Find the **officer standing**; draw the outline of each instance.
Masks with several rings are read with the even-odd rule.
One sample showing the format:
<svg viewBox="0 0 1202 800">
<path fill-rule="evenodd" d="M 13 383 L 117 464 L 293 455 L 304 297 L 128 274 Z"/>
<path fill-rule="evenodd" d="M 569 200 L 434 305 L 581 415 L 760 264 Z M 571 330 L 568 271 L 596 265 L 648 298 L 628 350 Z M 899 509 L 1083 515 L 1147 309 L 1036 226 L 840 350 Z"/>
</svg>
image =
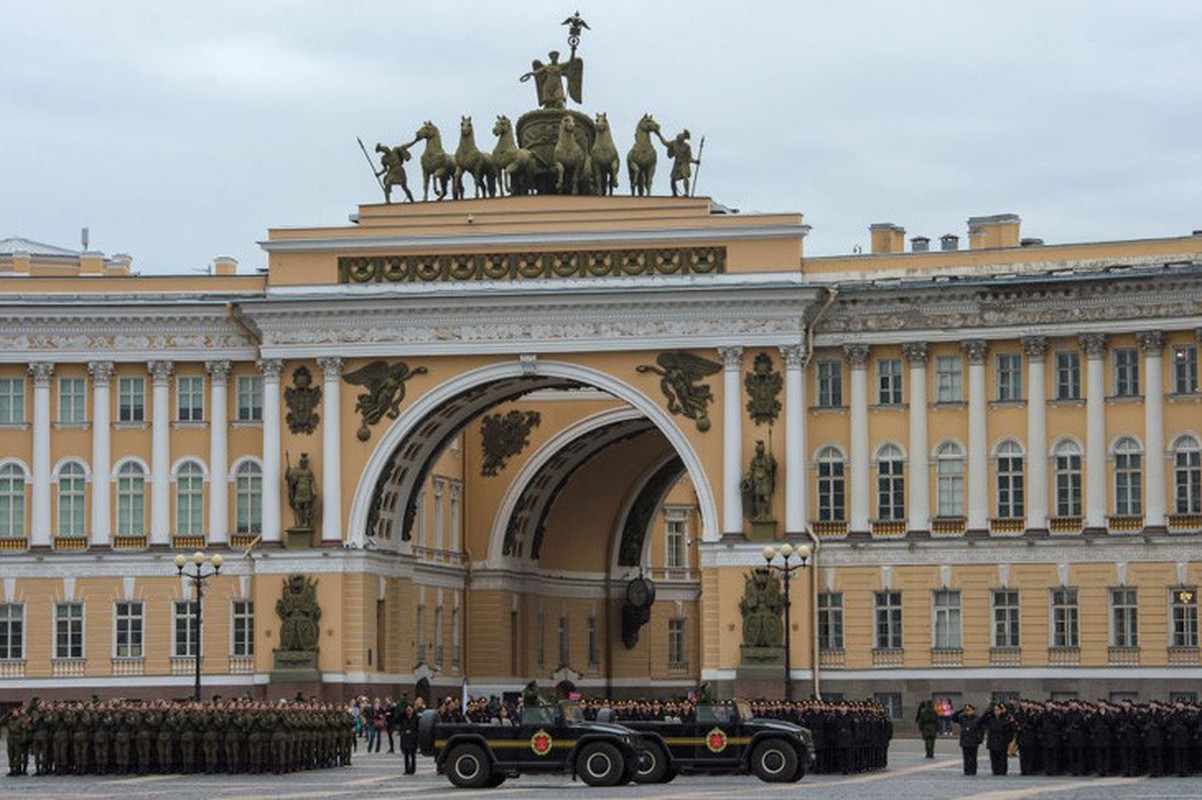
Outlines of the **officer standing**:
<svg viewBox="0 0 1202 800">
<path fill-rule="evenodd" d="M 960 726 L 959 740 L 963 759 L 963 774 L 968 776 L 977 774 L 978 760 L 978 749 L 981 743 L 982 732 L 980 726 L 981 721 L 973 704 L 966 704 L 963 708 L 953 713 L 951 717 L 952 721 Z"/>
<path fill-rule="evenodd" d="M 920 706 L 916 715 L 916 721 L 925 746 L 925 758 L 934 759 L 935 741 L 938 731 L 939 717 L 933 706 L 932 701 L 926 700 Z"/>
<path fill-rule="evenodd" d="M 983 721 L 986 737 L 986 745 L 990 755 L 992 775 L 1006 775 L 1008 771 L 1008 748 L 1015 735 L 1015 726 L 1014 722 L 1001 703 L 994 703 L 991 712 Z"/>
</svg>

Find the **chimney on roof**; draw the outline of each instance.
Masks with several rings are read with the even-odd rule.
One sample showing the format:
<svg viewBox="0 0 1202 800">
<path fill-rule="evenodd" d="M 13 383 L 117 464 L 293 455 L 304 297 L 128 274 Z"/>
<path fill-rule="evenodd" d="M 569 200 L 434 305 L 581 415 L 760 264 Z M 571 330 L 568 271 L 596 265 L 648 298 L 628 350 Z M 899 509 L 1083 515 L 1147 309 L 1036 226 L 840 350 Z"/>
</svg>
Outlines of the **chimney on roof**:
<svg viewBox="0 0 1202 800">
<path fill-rule="evenodd" d="M 958 250 L 959 244 L 959 237 L 956 235 L 948 233 L 940 237 L 941 249 L 943 251 L 954 251 Z"/>
<path fill-rule="evenodd" d="M 972 250 L 1014 247 L 1020 246 L 1020 217 L 1015 214 L 999 214 L 988 216 L 972 217 L 968 219 L 969 233 L 969 245 Z"/>
<path fill-rule="evenodd" d="M 911 252 L 928 252 L 930 249 L 930 241 L 929 237 L 921 236 L 916 236 L 911 238 Z"/>
<path fill-rule="evenodd" d="M 1020 247 L 1029 247 L 1042 246 L 1044 242 L 1043 238 L 1029 237 L 1025 237 L 1020 240 Z"/>
<path fill-rule="evenodd" d="M 884 254 L 905 252 L 905 229 L 892 223 L 877 223 L 870 225 L 871 243 L 871 254 Z"/>
<path fill-rule="evenodd" d="M 211 274 L 218 276 L 231 276 L 237 274 L 237 260 L 231 257 L 225 256 L 220 256 L 213 259 Z"/>
</svg>

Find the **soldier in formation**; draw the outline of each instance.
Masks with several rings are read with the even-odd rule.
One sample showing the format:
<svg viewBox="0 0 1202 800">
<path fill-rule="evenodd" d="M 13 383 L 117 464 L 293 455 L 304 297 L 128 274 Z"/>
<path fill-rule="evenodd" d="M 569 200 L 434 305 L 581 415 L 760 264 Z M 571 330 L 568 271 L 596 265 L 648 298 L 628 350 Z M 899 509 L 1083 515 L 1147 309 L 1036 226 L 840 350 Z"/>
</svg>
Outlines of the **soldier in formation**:
<svg viewBox="0 0 1202 800">
<path fill-rule="evenodd" d="M 29 757 L 33 755 L 35 775 L 135 774 L 193 772 L 287 772 L 349 765 L 354 742 L 353 718 L 347 709 L 318 702 L 266 703 L 247 700 L 206 702 L 127 702 L 122 700 L 81 702 L 34 702 L 27 713 L 17 708 L 5 720 L 11 775 L 27 774 Z"/>
</svg>

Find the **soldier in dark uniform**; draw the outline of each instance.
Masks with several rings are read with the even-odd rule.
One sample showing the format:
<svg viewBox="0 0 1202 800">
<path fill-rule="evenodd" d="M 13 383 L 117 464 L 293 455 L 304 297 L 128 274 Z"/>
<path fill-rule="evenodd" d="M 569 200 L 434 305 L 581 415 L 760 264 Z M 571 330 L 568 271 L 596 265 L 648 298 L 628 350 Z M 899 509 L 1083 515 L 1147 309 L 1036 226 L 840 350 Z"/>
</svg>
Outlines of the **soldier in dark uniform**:
<svg viewBox="0 0 1202 800">
<path fill-rule="evenodd" d="M 1015 734 L 1015 723 L 1001 703 L 995 703 L 990 712 L 981 723 L 984 728 L 986 736 L 986 746 L 990 755 L 992 775 L 1006 775 L 1008 771 L 1008 754 L 1007 750 Z"/>
<path fill-rule="evenodd" d="M 981 737 L 982 731 L 980 725 L 981 719 L 976 713 L 975 707 L 967 703 L 964 707 L 952 714 L 951 720 L 960 726 L 959 742 L 962 751 L 963 763 L 963 773 L 967 776 L 977 774 L 978 760 L 978 750 L 981 743 Z"/>
<path fill-rule="evenodd" d="M 1142 744 L 1142 733 L 1140 723 L 1132 706 L 1128 701 L 1124 701 L 1121 710 L 1118 715 L 1117 730 L 1117 742 L 1122 774 L 1127 777 L 1133 777 L 1138 774 L 1139 766 L 1138 754 Z"/>
<path fill-rule="evenodd" d="M 1039 736 L 1044 774 L 1051 776 L 1060 774 L 1061 769 L 1060 752 L 1063 733 L 1062 729 L 1063 721 L 1056 702 L 1048 701 L 1045 705 L 1039 719 Z"/>
<path fill-rule="evenodd" d="M 1039 746 L 1039 722 L 1041 711 L 1039 705 L 1026 701 L 1020 701 L 1015 715 L 1017 728 L 1016 741 L 1018 751 L 1020 771 L 1021 775 L 1030 775 L 1040 773 L 1042 765 Z"/>
<path fill-rule="evenodd" d="M 1109 704 L 1104 702 L 1099 702 L 1096 709 L 1088 718 L 1089 737 L 1093 755 L 1093 769 L 1096 774 L 1103 777 L 1112 774 L 1113 749 L 1115 716 Z"/>
<path fill-rule="evenodd" d="M 1177 702 L 1167 718 L 1165 726 L 1168 743 L 1172 756 L 1172 770 L 1178 777 L 1186 777 L 1190 771 L 1190 749 L 1193 736 L 1193 721 L 1192 716 L 1183 702 Z"/>
<path fill-rule="evenodd" d="M 5 728 L 7 739 L 7 753 L 9 768 L 8 776 L 27 775 L 27 749 L 29 740 L 30 728 L 29 718 L 24 712 L 22 708 L 18 706 L 11 711 L 6 721 Z"/>
<path fill-rule="evenodd" d="M 1067 756 L 1067 769 L 1073 776 L 1080 776 L 1085 774 L 1085 754 L 1088 735 L 1083 711 L 1077 701 L 1071 701 L 1062 718 L 1063 722 L 1063 735 Z"/>
<path fill-rule="evenodd" d="M 931 701 L 924 701 L 918 709 L 915 720 L 918 725 L 925 747 L 925 758 L 934 759 L 935 741 L 938 731 L 939 716 Z"/>
<path fill-rule="evenodd" d="M 93 732 L 93 754 L 96 774 L 103 775 L 109 773 L 113 725 L 113 714 L 111 706 L 105 706 L 96 711 Z"/>
<path fill-rule="evenodd" d="M 1155 700 L 1143 710 L 1142 721 L 1142 735 L 1148 774 L 1152 777 L 1161 777 L 1164 773 L 1164 746 L 1165 742 L 1161 708 Z"/>
</svg>

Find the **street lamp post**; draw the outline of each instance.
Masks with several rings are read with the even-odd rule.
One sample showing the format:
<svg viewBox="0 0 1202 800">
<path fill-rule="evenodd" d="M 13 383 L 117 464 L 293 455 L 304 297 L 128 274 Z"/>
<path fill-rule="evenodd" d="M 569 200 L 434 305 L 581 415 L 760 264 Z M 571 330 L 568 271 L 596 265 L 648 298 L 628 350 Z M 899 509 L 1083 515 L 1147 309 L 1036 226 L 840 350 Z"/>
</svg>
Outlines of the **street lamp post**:
<svg viewBox="0 0 1202 800">
<path fill-rule="evenodd" d="M 196 592 L 196 608 L 194 637 L 195 647 L 195 671 L 194 698 L 197 703 L 201 701 L 201 672 L 202 650 L 201 640 L 202 622 L 202 604 L 204 585 L 207 580 L 218 575 L 223 563 L 223 558 L 219 553 L 209 557 L 198 550 L 191 558 L 192 570 L 186 570 L 190 560 L 182 554 L 175 556 L 174 563 L 180 576 L 188 578 L 194 585 Z M 206 572 L 203 568 L 207 561 L 212 567 L 211 571 Z"/>
<path fill-rule="evenodd" d="M 810 546 L 804 544 L 794 548 L 792 544 L 786 543 L 777 548 L 771 545 L 764 547 L 763 554 L 768 569 L 775 570 L 782 574 L 784 586 L 784 652 L 785 690 L 786 700 L 793 701 L 793 690 L 791 676 L 791 615 L 790 582 L 793 572 L 807 567 L 811 552 Z M 798 563 L 790 563 L 793 556 L 798 558 Z M 781 557 L 781 564 L 775 563 L 778 555 Z"/>
</svg>

